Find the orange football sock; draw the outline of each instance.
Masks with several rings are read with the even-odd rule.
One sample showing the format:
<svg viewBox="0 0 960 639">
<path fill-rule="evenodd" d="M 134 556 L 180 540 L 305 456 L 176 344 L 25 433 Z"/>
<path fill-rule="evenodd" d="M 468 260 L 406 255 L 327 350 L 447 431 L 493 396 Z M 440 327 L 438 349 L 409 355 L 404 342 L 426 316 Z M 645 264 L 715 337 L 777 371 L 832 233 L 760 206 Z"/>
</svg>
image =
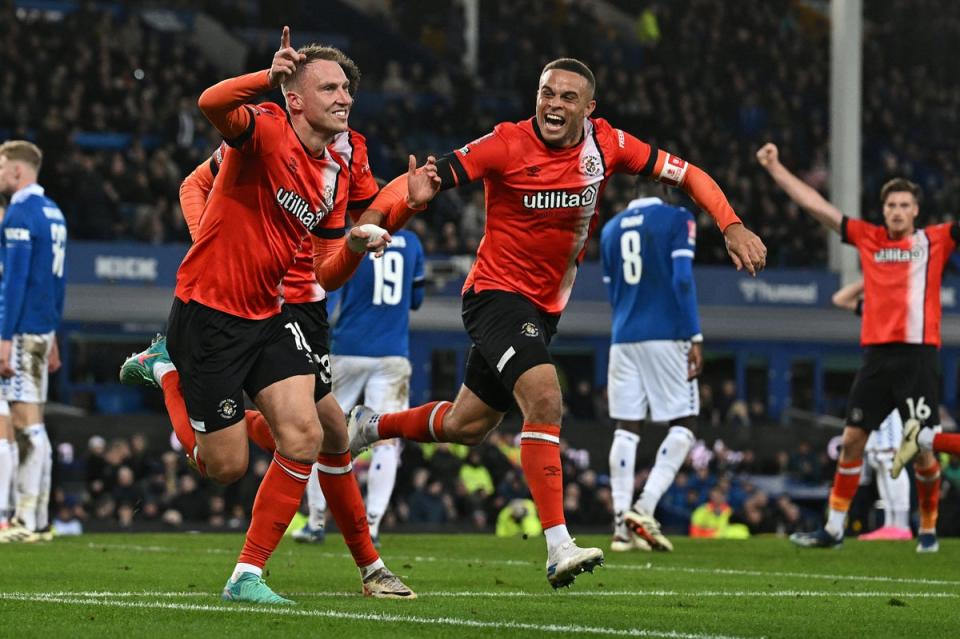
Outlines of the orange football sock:
<svg viewBox="0 0 960 639">
<path fill-rule="evenodd" d="M 559 444 L 560 425 L 554 424 L 541 424 L 525 423 L 521 433 L 521 466 L 537 510 L 542 527 L 545 530 L 554 526 L 564 525 L 562 465 L 560 457 Z"/>
<path fill-rule="evenodd" d="M 356 477 L 352 471 L 351 456 L 349 452 L 337 454 L 322 453 L 317 457 L 319 483 L 326 498 L 328 507 L 358 567 L 368 566 L 379 559 L 379 555 L 373 545 L 370 534 L 364 504 Z"/>
<path fill-rule="evenodd" d="M 452 408 L 453 404 L 447 401 L 435 401 L 415 408 L 400 412 L 384 414 L 379 416 L 378 431 L 381 439 L 387 439 L 399 437 L 413 441 L 423 442 L 446 441 L 443 435 L 443 419 L 447 412 Z"/>
<path fill-rule="evenodd" d="M 276 449 L 276 443 L 270 430 L 268 423 L 263 415 L 258 411 L 246 410 L 245 417 L 248 438 L 263 450 L 269 453 L 273 453 Z"/>
<path fill-rule="evenodd" d="M 939 433 L 934 435 L 933 440 L 933 450 L 936 452 L 943 452 L 955 455 L 960 455 L 960 434 L 951 434 Z"/>
<path fill-rule="evenodd" d="M 829 499 L 829 508 L 839 512 L 848 512 L 859 485 L 862 467 L 862 458 L 847 462 L 838 461 L 833 484 Z"/>
<path fill-rule="evenodd" d="M 915 466 L 916 484 L 920 515 L 919 530 L 923 532 L 935 532 L 937 522 L 941 480 L 939 463 L 935 461 L 930 465 L 924 468 L 919 468 Z"/>
<path fill-rule="evenodd" d="M 170 370 L 161 377 L 161 384 L 166 408 L 176 436 L 188 458 L 194 461 L 201 475 L 206 476 L 205 468 L 196 453 L 196 434 L 191 425 L 181 388 L 179 375 L 176 370 Z"/>
<path fill-rule="evenodd" d="M 306 464 L 285 458 L 275 451 L 273 460 L 262 480 L 254 501 L 251 520 L 238 562 L 249 564 L 262 568 L 279 543 L 298 509 L 312 468 L 312 464 Z"/>
</svg>

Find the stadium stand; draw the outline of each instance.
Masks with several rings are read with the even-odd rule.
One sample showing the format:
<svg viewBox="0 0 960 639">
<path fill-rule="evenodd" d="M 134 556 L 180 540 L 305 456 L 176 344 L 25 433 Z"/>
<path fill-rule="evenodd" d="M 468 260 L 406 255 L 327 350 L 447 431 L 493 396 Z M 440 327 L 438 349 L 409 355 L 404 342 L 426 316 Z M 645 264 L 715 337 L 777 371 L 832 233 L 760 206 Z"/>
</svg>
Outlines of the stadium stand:
<svg viewBox="0 0 960 639">
<path fill-rule="evenodd" d="M 682 149 L 688 160 L 712 168 L 735 206 L 768 243 L 771 266 L 825 268 L 826 236 L 781 195 L 752 160 L 759 143 L 774 138 L 805 180 L 825 191 L 828 177 L 827 123 L 828 31 L 822 14 L 795 0 L 747 0 L 735 3 L 651 1 L 638 16 L 631 1 L 611 2 L 629 18 L 618 22 L 565 1 L 482 3 L 479 66 L 470 74 L 462 64 L 461 18 L 457 2 L 388 2 L 391 13 L 364 15 L 342 3 L 330 2 L 333 20 L 323 25 L 293 2 L 207 3 L 206 14 L 240 36 L 248 50 L 242 68 L 261 67 L 284 20 L 305 26 L 301 31 L 346 48 L 365 73 L 350 124 L 368 136 L 374 173 L 386 178 L 401 172 L 407 153 L 444 152 L 484 132 L 499 120 L 529 117 L 539 66 L 559 54 L 581 57 L 595 67 L 599 86 L 597 114 L 666 148 Z M 177 202 L 178 183 L 220 142 L 195 105 L 200 91 L 223 76 L 195 40 L 193 2 L 164 2 L 169 21 L 159 20 L 136 3 L 39 2 L 4 0 L 0 7 L 0 138 L 32 138 L 47 152 L 42 182 L 67 213 L 72 239 L 181 244 L 189 239 Z M 960 205 L 960 177 L 950 141 L 960 136 L 960 86 L 947 58 L 931 53 L 960 42 L 960 7 L 928 0 L 865 3 L 863 214 L 877 213 L 874 196 L 888 176 L 905 175 L 925 186 L 924 222 L 952 219 Z M 740 450 L 702 443 L 664 500 L 665 527 L 685 530 L 691 513 L 719 483 L 737 517 L 755 532 L 789 532 L 810 527 L 830 475 L 823 432 L 806 448 L 765 443 L 763 451 L 744 445 L 744 433 L 769 424 L 766 370 L 734 374 L 728 351 L 701 383 L 702 423 Z M 193 526 L 243 530 L 264 464 L 253 464 L 252 474 L 225 492 L 190 476 L 181 458 L 161 441 L 113 433 L 60 447 L 53 512 L 62 523 L 78 520 L 88 527 Z M 451 523 L 490 530 L 499 511 L 513 499 L 526 497 L 511 436 L 502 435 L 477 450 L 478 460 L 453 447 L 407 447 L 394 502 L 384 527 Z M 431 256 L 473 253 L 483 230 L 483 192 L 445 193 L 411 224 Z M 572 522 L 605 527 L 611 516 L 609 486 L 599 467 L 603 457 L 578 441 L 565 448 L 566 510 Z M 602 386 L 574 380 L 564 388 L 571 422 L 607 424 Z M 944 496 L 942 522 L 960 528 L 960 467 L 954 459 L 943 466 L 943 478 L 957 488 Z M 720 234 L 702 232 L 697 263 L 726 264 Z M 612 182 L 602 212 L 604 221 L 635 195 L 630 180 Z M 461 477 L 463 467 L 486 470 L 494 489 L 468 489 Z M 114 362 L 91 353 L 83 363 L 91 381 L 115 370 Z M 847 381 L 828 381 L 827 397 L 817 401 L 840 413 Z M 757 485 L 755 476 L 777 476 L 809 490 Z M 595 240 L 586 258 L 597 259 Z M 709 68 L 709 74 L 676 71 Z M 755 391 L 752 379 L 765 378 Z"/>
</svg>

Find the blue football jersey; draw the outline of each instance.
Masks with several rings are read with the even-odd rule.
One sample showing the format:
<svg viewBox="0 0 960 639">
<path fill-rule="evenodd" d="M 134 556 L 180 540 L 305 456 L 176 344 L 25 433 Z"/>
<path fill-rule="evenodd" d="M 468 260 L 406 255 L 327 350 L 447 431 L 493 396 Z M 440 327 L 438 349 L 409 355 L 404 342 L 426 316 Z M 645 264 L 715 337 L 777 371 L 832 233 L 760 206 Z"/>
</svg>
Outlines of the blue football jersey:
<svg viewBox="0 0 960 639">
<path fill-rule="evenodd" d="M 44 195 L 44 189 L 35 183 L 14 194 L 0 227 L 0 239 L 3 251 L 3 272 L 2 339 L 10 339 L 14 334 L 33 333 L 40 334 L 55 331 L 62 317 L 65 288 L 64 278 L 67 232 L 65 219 L 57 204 Z"/>
<path fill-rule="evenodd" d="M 695 254 L 696 222 L 691 212 L 683 208 L 664 204 L 659 198 L 644 198 L 630 202 L 629 207 L 611 219 L 603 228 L 601 235 L 602 274 L 613 310 L 612 343 L 625 343 L 652 340 L 686 340 L 700 333 L 691 265 Z"/>
<path fill-rule="evenodd" d="M 340 314 L 333 329 L 331 352 L 337 355 L 346 355 L 376 357 L 393 356 L 409 357 L 409 310 L 418 308 L 422 304 L 424 292 L 424 252 L 418 237 L 412 231 L 402 230 L 393 235 L 393 240 L 381 258 L 370 255 L 363 259 L 355 274 L 339 291 Z"/>
</svg>

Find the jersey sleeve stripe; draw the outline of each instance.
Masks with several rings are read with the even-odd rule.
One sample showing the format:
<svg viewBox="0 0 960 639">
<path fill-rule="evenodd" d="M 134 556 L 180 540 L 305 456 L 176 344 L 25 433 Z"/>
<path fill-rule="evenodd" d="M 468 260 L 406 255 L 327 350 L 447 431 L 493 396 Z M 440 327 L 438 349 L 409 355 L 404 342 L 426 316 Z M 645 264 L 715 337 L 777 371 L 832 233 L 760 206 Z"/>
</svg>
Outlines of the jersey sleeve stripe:
<svg viewBox="0 0 960 639">
<path fill-rule="evenodd" d="M 848 216 L 843 216 L 841 220 L 840 229 L 841 242 L 849 244 L 852 243 L 848 237 L 847 230 Z"/>
<path fill-rule="evenodd" d="M 219 171 L 219 164 L 216 160 L 212 155 L 209 161 L 209 165 L 211 173 L 214 178 L 216 177 Z"/>
<path fill-rule="evenodd" d="M 344 236 L 346 232 L 346 226 L 341 228 L 314 228 L 311 232 L 313 235 L 321 239 L 337 239 Z"/>
<path fill-rule="evenodd" d="M 672 252 L 671 255 L 672 258 L 685 257 L 691 258 L 691 259 L 695 257 L 694 251 L 689 249 L 677 249 Z"/>
<path fill-rule="evenodd" d="M 347 207 L 348 210 L 367 209 L 371 205 L 379 191 L 379 188 L 377 192 L 371 197 L 359 200 L 353 200 L 348 202 Z"/>
<path fill-rule="evenodd" d="M 421 278 L 422 279 L 417 279 L 413 281 L 412 286 L 414 288 L 420 288 L 425 286 L 426 282 L 426 280 Z"/>
<path fill-rule="evenodd" d="M 438 173 L 441 178 L 441 190 L 444 190 L 469 183 L 471 181 L 465 168 L 455 153 L 448 153 L 440 158 L 437 162 Z"/>
<path fill-rule="evenodd" d="M 638 174 L 639 175 L 650 176 L 653 172 L 658 158 L 659 152 L 659 148 L 650 144 L 650 153 L 647 162 Z"/>
<path fill-rule="evenodd" d="M 606 169 L 607 167 L 603 151 L 598 136 L 597 132 L 597 128 L 595 125 L 592 129 L 592 137 L 593 137 L 595 146 L 600 157 L 601 164 L 602 170 L 602 174 L 606 174 Z"/>
<path fill-rule="evenodd" d="M 256 115 L 253 109 L 248 105 L 243 106 L 250 112 L 250 120 L 247 128 L 244 132 L 232 139 L 226 140 L 225 141 L 228 145 L 234 148 L 239 148 L 252 137 L 254 131 L 256 119 Z"/>
</svg>

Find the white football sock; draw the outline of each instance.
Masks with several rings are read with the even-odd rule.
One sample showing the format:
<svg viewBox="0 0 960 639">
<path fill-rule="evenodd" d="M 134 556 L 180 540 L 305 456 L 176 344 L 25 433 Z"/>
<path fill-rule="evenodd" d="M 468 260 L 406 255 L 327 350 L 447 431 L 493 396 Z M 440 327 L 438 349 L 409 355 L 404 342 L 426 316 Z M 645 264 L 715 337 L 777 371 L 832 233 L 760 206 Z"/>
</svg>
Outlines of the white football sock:
<svg viewBox="0 0 960 639">
<path fill-rule="evenodd" d="M 379 526 L 388 506 L 394 488 L 399 460 L 399 448 L 395 443 L 373 446 L 371 463 L 368 473 L 366 502 L 367 518 L 371 536 L 376 537 L 379 533 Z"/>
<path fill-rule="evenodd" d="M 236 582 L 242 573 L 251 573 L 262 578 L 263 568 L 247 563 L 237 563 L 230 579 L 232 582 Z"/>
<path fill-rule="evenodd" d="M 311 529 L 325 528 L 326 511 L 327 507 L 326 500 L 319 483 L 318 474 L 318 465 L 315 463 L 312 468 L 311 475 L 308 481 L 307 486 L 308 524 Z"/>
<path fill-rule="evenodd" d="M 53 456 L 52 444 L 45 430 L 44 432 L 46 439 L 46 452 L 43 458 L 43 464 L 39 489 L 36 514 L 37 524 L 37 530 L 44 530 L 49 524 L 49 507 L 51 487 Z"/>
<path fill-rule="evenodd" d="M 37 530 L 37 508 L 42 479 L 44 460 L 49 451 L 49 444 L 43 424 L 34 424 L 25 428 L 23 432 L 29 441 L 30 448 L 18 471 L 18 497 L 17 518 L 21 520 L 27 529 L 33 531 Z"/>
<path fill-rule="evenodd" d="M 636 451 L 640 436 L 625 429 L 616 429 L 614 435 L 609 454 L 609 464 L 613 506 L 614 512 L 618 516 L 629 508 L 633 497 L 635 478 L 635 469 Z"/>
<path fill-rule="evenodd" d="M 917 442 L 921 450 L 932 451 L 933 447 L 933 440 L 936 434 L 936 430 L 934 428 L 926 427 L 920 430 L 917 437 Z"/>
<path fill-rule="evenodd" d="M 695 441 L 695 436 L 688 428 L 681 426 L 672 426 L 669 430 L 658 451 L 655 463 L 644 486 L 641 496 L 635 503 L 636 508 L 652 516 L 661 497 L 672 483 Z"/>
<path fill-rule="evenodd" d="M 8 518 L 8 507 L 11 483 L 11 479 L 14 472 L 13 462 L 10 452 L 10 441 L 5 439 L 0 439 L 0 522 L 6 522 Z"/>
<path fill-rule="evenodd" d="M 172 362 L 159 362 L 154 365 L 152 370 L 155 381 L 162 387 L 162 377 L 169 372 L 177 370 L 175 366 Z"/>
<path fill-rule="evenodd" d="M 836 539 L 842 538 L 844 533 L 844 526 L 847 513 L 845 512 L 832 509 L 829 509 L 828 519 L 825 525 L 825 531 Z"/>
<path fill-rule="evenodd" d="M 565 524 L 561 524 L 546 529 L 544 532 L 548 549 L 548 553 L 555 548 L 568 541 L 571 541 L 571 537 Z"/>
<path fill-rule="evenodd" d="M 16 440 L 10 440 L 10 457 L 12 473 L 10 480 L 10 487 L 9 500 L 8 504 L 0 504 L 0 507 L 8 508 L 11 513 L 16 510 L 18 502 L 17 488 L 18 484 L 18 470 L 20 461 L 19 454 L 19 446 Z"/>
<path fill-rule="evenodd" d="M 359 567 L 361 574 L 362 579 L 365 579 L 371 574 L 377 570 L 385 567 L 385 563 L 383 562 L 382 558 L 378 558 L 375 562 L 366 566 Z"/>
</svg>

